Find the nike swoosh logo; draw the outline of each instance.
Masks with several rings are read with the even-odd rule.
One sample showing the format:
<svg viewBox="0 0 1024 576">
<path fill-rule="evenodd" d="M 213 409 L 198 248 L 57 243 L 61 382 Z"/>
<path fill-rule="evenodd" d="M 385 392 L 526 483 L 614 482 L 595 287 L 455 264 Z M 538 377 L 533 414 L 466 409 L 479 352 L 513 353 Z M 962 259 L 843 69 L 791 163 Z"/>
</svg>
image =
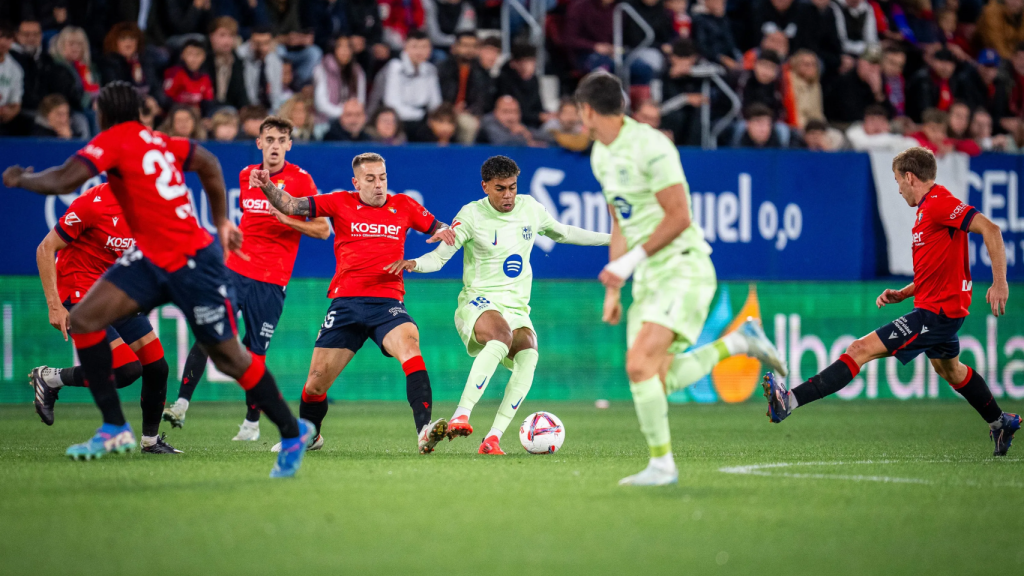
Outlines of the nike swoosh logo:
<svg viewBox="0 0 1024 576">
<path fill-rule="evenodd" d="M 497 246 L 497 233 L 495 230 L 495 235 L 494 242 L 491 244 Z"/>
<path fill-rule="evenodd" d="M 521 397 L 516 403 L 511 406 L 513 410 L 519 409 L 518 408 L 519 406 L 524 397 Z"/>
<path fill-rule="evenodd" d="M 476 386 L 478 390 L 479 389 L 482 389 L 484 386 L 486 382 L 487 378 L 485 377 L 481 382 L 480 384 Z"/>
</svg>

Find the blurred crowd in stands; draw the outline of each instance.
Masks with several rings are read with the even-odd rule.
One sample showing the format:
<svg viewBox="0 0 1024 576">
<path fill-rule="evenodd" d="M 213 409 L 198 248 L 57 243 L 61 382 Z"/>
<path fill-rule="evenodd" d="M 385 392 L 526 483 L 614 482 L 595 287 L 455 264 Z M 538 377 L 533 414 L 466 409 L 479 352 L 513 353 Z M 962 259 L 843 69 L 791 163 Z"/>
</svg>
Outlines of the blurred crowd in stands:
<svg viewBox="0 0 1024 576">
<path fill-rule="evenodd" d="M 296 141 L 513 145 L 586 150 L 589 144 L 570 96 L 582 75 L 603 68 L 629 78 L 627 94 L 632 117 L 661 129 L 680 146 L 699 146 L 711 137 L 722 147 L 896 150 L 918 143 L 942 154 L 955 149 L 975 156 L 982 151 L 1018 152 L 1024 145 L 1024 0 L 578 0 L 519 0 L 530 10 L 546 11 L 543 46 L 530 43 L 529 27 L 513 12 L 508 53 L 500 37 L 501 0 L 9 0 L 0 3 L 0 135 L 85 139 L 99 131 L 93 103 L 103 85 L 114 80 L 130 81 L 145 97 L 144 122 L 170 134 L 212 141 L 251 140 L 268 113 L 285 117 L 294 124 Z M 615 55 L 613 15 L 619 3 L 626 3 L 620 58 Z M 642 19 L 653 34 L 653 43 L 633 16 Z"/>
</svg>

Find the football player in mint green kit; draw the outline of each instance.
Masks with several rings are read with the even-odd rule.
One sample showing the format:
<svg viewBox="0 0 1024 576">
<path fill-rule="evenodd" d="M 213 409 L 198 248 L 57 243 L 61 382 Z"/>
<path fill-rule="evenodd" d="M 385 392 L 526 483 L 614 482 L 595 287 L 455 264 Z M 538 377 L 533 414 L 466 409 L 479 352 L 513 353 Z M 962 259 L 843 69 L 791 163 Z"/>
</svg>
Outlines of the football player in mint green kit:
<svg viewBox="0 0 1024 576">
<path fill-rule="evenodd" d="M 765 336 L 757 320 L 751 319 L 718 341 L 690 352 L 682 353 L 696 342 L 702 330 L 718 283 L 710 256 L 711 250 L 700 227 L 691 221 L 689 190 L 676 147 L 661 132 L 624 116 L 625 102 L 618 78 L 599 71 L 583 78 L 575 94 L 584 126 L 595 140 L 591 157 L 592 169 L 603 190 L 613 216 L 610 261 L 598 278 L 607 287 L 602 320 L 617 325 L 623 313 L 619 294 L 626 281 L 633 275 L 633 302 L 627 314 L 627 373 L 640 426 L 651 452 L 647 469 L 619 481 L 623 485 L 663 485 L 677 482 L 678 472 L 672 456 L 666 395 L 702 379 L 720 361 L 734 354 L 747 354 L 783 372 L 787 371 L 773 345 Z"/>
<path fill-rule="evenodd" d="M 529 259 L 537 233 L 561 243 L 591 246 L 607 246 L 611 235 L 593 232 L 559 223 L 531 196 L 517 196 L 517 180 L 520 170 L 514 161 L 504 156 L 495 156 L 485 161 L 481 168 L 482 184 L 486 197 L 468 204 L 461 209 L 451 227 L 457 239 L 453 246 L 444 245 L 418 259 L 397 261 L 388 268 L 394 273 L 408 271 L 428 273 L 439 270 L 460 248 L 464 248 L 464 287 L 459 297 L 455 325 L 470 355 L 475 358 L 458 407 L 448 426 L 448 439 L 472 434 L 469 417 L 499 364 L 504 364 L 512 373 L 493 424 L 479 448 L 480 454 L 504 454 L 499 445 L 500 439 L 530 389 L 538 358 L 536 333 L 529 317 L 532 273 Z"/>
</svg>

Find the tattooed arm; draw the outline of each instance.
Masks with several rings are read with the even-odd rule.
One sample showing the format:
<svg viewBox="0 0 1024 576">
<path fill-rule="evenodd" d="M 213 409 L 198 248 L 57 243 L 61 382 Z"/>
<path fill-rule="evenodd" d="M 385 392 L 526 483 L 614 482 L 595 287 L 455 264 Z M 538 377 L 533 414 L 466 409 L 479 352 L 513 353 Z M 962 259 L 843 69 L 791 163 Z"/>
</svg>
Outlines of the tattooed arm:
<svg viewBox="0 0 1024 576">
<path fill-rule="evenodd" d="M 295 198 L 273 184 L 269 176 L 269 170 L 253 170 L 250 174 L 250 186 L 260 188 L 273 206 L 282 213 L 288 215 L 310 216 L 310 203 L 306 197 Z"/>
</svg>

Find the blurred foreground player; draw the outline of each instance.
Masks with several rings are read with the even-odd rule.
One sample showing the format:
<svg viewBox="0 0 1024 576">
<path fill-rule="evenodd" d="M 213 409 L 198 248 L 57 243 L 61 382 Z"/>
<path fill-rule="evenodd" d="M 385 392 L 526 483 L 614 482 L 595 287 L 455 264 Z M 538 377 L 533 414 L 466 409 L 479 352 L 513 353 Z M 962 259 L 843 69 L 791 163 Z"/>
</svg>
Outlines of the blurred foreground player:
<svg viewBox="0 0 1024 576">
<path fill-rule="evenodd" d="M 640 426 L 651 452 L 647 469 L 619 481 L 623 485 L 663 485 L 677 482 L 678 474 L 672 455 L 666 394 L 690 385 L 709 374 L 717 363 L 734 354 L 747 354 L 784 373 L 785 366 L 756 319 L 748 319 L 741 327 L 709 345 L 684 353 L 699 338 L 717 287 L 717 278 L 703 231 L 692 219 L 689 189 L 676 147 L 660 131 L 624 116 L 625 100 L 618 78 L 599 71 L 584 77 L 575 93 L 583 124 L 595 139 L 591 157 L 592 171 L 600 183 L 613 216 L 609 260 L 598 279 L 606 286 L 603 321 L 615 325 L 622 319 L 621 287 L 633 275 L 633 303 L 628 312 L 626 369 Z"/>
<path fill-rule="evenodd" d="M 913 297 L 915 306 L 911 312 L 853 342 L 836 362 L 791 390 L 787 390 L 783 380 L 770 372 L 765 375 L 762 383 L 769 406 L 769 418 L 774 423 L 782 422 L 796 408 L 837 392 L 849 384 L 867 362 L 893 355 L 905 365 L 924 352 L 937 374 L 948 382 L 988 422 L 995 456 L 1005 456 L 1022 422 L 1019 415 L 1002 412 L 981 374 L 961 362 L 958 332 L 968 315 L 972 297 L 972 286 L 968 248 L 968 232 L 981 234 L 990 256 L 993 282 L 985 297 L 994 316 L 1003 316 L 1008 298 L 1005 251 L 1000 228 L 973 207 L 960 201 L 945 188 L 935 183 L 937 168 L 934 155 L 923 147 L 913 147 L 894 157 L 892 167 L 901 195 L 910 207 L 917 207 L 917 217 L 912 232 L 914 281 L 900 290 L 887 289 L 875 301 L 879 308 Z"/>
<path fill-rule="evenodd" d="M 48 308 L 50 325 L 62 332 L 66 342 L 69 326 L 69 312 L 82 298 L 102 274 L 128 249 L 134 245 L 132 234 L 109 185 L 104 183 L 91 188 L 74 200 L 63 215 L 37 248 L 37 265 Z M 141 444 L 143 453 L 166 454 L 182 453 L 167 443 L 159 433 L 160 416 L 165 402 L 169 369 L 162 346 L 147 317 L 141 314 L 133 314 L 115 322 L 106 328 L 112 351 L 112 365 L 117 388 L 123 388 L 142 378 L 141 404 L 143 420 Z M 63 386 L 86 387 L 85 374 L 81 366 L 58 368 L 41 366 L 32 370 L 29 377 L 35 393 L 35 409 L 45 424 L 52 425 L 54 420 L 54 405 Z"/>
<path fill-rule="evenodd" d="M 187 188 L 177 164 L 197 173 L 208 195 L 211 212 L 224 246 L 236 250 L 242 241 L 240 232 L 226 217 L 226 195 L 219 161 L 207 150 L 186 139 L 169 138 L 140 124 L 141 98 L 127 82 L 113 82 L 102 88 L 97 103 L 101 133 L 62 165 L 37 173 L 14 165 L 3 172 L 4 184 L 48 195 L 67 194 L 93 176 L 106 170 L 112 191 L 137 241 L 93 286 L 70 314 L 71 333 L 89 389 L 103 416 L 103 424 L 92 438 L 67 450 L 69 457 L 89 459 L 113 452 L 125 452 L 136 447 L 134 433 L 124 418 L 113 378 L 111 353 L 105 327 L 122 318 L 172 301 L 182 310 L 195 336 L 206 349 L 219 369 L 234 378 L 257 399 L 259 406 L 280 429 L 284 446 L 271 473 L 272 477 L 293 476 L 299 468 L 313 425 L 296 420 L 281 396 L 273 378 L 259 357 L 253 357 L 238 343 L 234 309 L 234 289 L 223 259 L 222 249 L 194 218 Z"/>
<path fill-rule="evenodd" d="M 293 125 L 287 120 L 272 116 L 262 122 L 256 143 L 263 156 L 262 163 L 248 166 L 239 173 L 241 217 L 240 227 L 243 237 L 241 249 L 230 253 L 225 261 L 235 284 L 237 302 L 245 327 L 242 343 L 252 355 L 265 357 L 272 337 L 282 315 L 287 285 L 291 276 L 302 235 L 327 240 L 331 229 L 326 218 L 308 219 L 302 216 L 285 216 L 272 207 L 259 188 L 250 187 L 250 173 L 254 170 L 268 170 L 274 183 L 298 198 L 317 194 L 316 185 L 308 172 L 284 159 L 291 147 Z M 177 401 L 163 411 L 163 418 L 176 427 L 182 427 L 193 394 L 206 368 L 208 357 L 198 341 L 190 351 L 186 360 Z M 260 436 L 259 426 L 260 412 L 254 398 L 246 393 L 247 416 L 233 441 L 257 441 Z"/>
<path fill-rule="evenodd" d="M 529 258 L 538 233 L 558 242 L 589 246 L 608 246 L 610 235 L 563 224 L 552 217 L 541 204 L 529 195 L 518 196 L 517 180 L 521 170 L 511 158 L 496 155 L 485 161 L 481 168 L 482 187 L 486 196 L 463 207 L 451 225 L 456 237 L 455 245 L 442 244 L 432 252 L 412 260 L 399 260 L 388 268 L 397 275 L 407 271 L 426 273 L 440 270 L 460 248 L 464 248 L 464 286 L 459 296 L 455 325 L 469 355 L 475 358 L 457 408 L 448 426 L 447 438 L 472 435 L 473 429 L 469 422 L 471 412 L 482 396 L 498 365 L 502 364 L 513 370 L 494 421 L 478 449 L 478 453 L 503 455 L 499 441 L 531 388 L 538 357 L 537 336 L 529 315 L 533 276 Z"/>
<path fill-rule="evenodd" d="M 387 174 L 384 160 L 379 154 L 363 153 L 352 160 L 354 192 L 342 191 L 299 199 L 275 186 L 266 170 L 252 170 L 250 185 L 261 189 L 274 207 L 288 215 L 331 218 L 335 234 L 336 271 L 328 290 L 331 303 L 317 338 L 300 404 L 300 416 L 315 423 L 316 435 L 309 449 L 318 450 L 325 444 L 319 430 L 328 409 L 327 392 L 367 339 L 373 339 L 385 356 L 396 357 L 406 375 L 407 398 L 413 412 L 420 453 L 430 453 L 447 431 L 447 421 L 441 419 L 431 422 L 432 394 L 429 378 L 420 352 L 418 327 L 406 310 L 403 302 L 404 286 L 402 279 L 389 273 L 386 266 L 403 257 L 405 237 L 409 228 L 430 235 L 429 242 L 455 243 L 452 231 L 408 195 L 387 195 Z"/>
</svg>

